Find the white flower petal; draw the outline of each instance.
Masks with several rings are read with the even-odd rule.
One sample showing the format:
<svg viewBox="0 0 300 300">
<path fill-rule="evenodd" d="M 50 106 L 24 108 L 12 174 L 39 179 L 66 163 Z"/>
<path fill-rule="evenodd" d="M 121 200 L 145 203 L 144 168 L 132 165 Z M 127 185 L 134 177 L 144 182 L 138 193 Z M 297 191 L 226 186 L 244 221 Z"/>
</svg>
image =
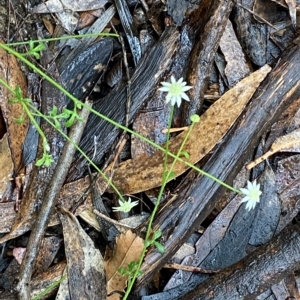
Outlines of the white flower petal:
<svg viewBox="0 0 300 300">
<path fill-rule="evenodd" d="M 176 99 L 177 106 L 180 107 L 181 103 L 181 97 L 179 96 L 177 96 Z"/>
<path fill-rule="evenodd" d="M 166 103 L 167 103 L 171 100 L 173 96 L 169 93 L 168 93 L 166 97 Z"/>
<path fill-rule="evenodd" d="M 171 78 L 171 82 L 172 84 L 177 82 L 176 81 L 176 80 L 174 76 L 172 74 Z"/>
<path fill-rule="evenodd" d="M 191 101 L 190 100 L 186 93 L 183 92 L 183 94 L 182 92 L 180 96 L 182 96 L 180 97 L 187 101 Z"/>
<path fill-rule="evenodd" d="M 182 77 L 176 82 L 180 84 L 183 82 L 183 77 Z"/>
<path fill-rule="evenodd" d="M 183 86 L 182 89 L 183 92 L 190 90 L 192 87 L 193 86 Z"/>
<path fill-rule="evenodd" d="M 157 90 L 164 92 L 168 92 L 169 91 L 169 87 L 162 87 Z"/>
<path fill-rule="evenodd" d="M 171 83 L 167 82 L 161 82 L 162 85 L 168 87 L 172 86 L 171 85 Z"/>
<path fill-rule="evenodd" d="M 245 188 L 240 188 L 240 189 L 244 195 L 248 195 L 249 194 L 249 190 Z"/>
</svg>

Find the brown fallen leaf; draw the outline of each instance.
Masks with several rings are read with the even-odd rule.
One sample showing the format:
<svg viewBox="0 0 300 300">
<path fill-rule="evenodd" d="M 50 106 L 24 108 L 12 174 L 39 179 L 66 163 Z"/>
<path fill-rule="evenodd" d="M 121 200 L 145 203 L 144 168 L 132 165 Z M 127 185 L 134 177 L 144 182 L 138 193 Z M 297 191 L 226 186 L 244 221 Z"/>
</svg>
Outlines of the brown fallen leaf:
<svg viewBox="0 0 300 300">
<path fill-rule="evenodd" d="M 14 164 L 14 170 L 16 171 L 20 167 L 22 158 L 22 149 L 26 135 L 28 127 L 28 120 L 27 116 L 23 111 L 22 104 L 18 103 L 9 103 L 9 99 L 13 98 L 13 96 L 7 89 L 0 85 L 0 105 L 2 113 L 4 117 L 7 129 L 8 135 L 9 145 L 12 153 L 12 157 Z M 25 96 L 27 95 L 27 87 L 25 79 L 21 70 L 19 66 L 18 62 L 14 56 L 7 54 L 1 47 L 0 52 L 0 78 L 7 82 L 13 90 L 18 87 L 20 87 L 22 91 L 22 95 Z M 24 122 L 20 124 L 18 124 L 15 119 L 19 118 L 23 115 Z"/>
<path fill-rule="evenodd" d="M 70 299 L 104 299 L 106 298 L 104 265 L 102 256 L 99 250 L 95 248 L 94 244 L 90 237 L 85 232 L 74 215 L 61 207 L 59 216 L 62 222 L 65 248 L 65 251 L 67 259 L 67 269 L 68 275 L 69 295 Z"/>
<path fill-rule="evenodd" d="M 128 264 L 134 261 L 138 261 L 140 257 L 143 248 L 144 242 L 143 240 L 131 231 L 130 230 L 123 234 L 122 234 L 116 238 L 116 243 L 114 251 L 112 256 L 105 262 L 105 266 L 107 281 L 107 293 L 108 295 L 114 291 L 124 291 L 127 285 L 128 276 L 122 276 L 118 271 L 119 267 L 128 268 Z M 118 293 L 114 293 L 106 299 L 113 300 L 117 300 L 121 299 L 121 295 Z"/>
<path fill-rule="evenodd" d="M 201 117 L 199 123 L 196 123 L 185 145 L 184 150 L 188 152 L 190 157 L 186 160 L 192 164 L 196 163 L 208 153 L 223 137 L 240 115 L 257 88 L 271 69 L 267 64 L 238 83 L 237 85 L 227 92 L 206 111 Z M 113 182 L 120 191 L 125 194 L 130 194 L 148 190 L 161 185 L 163 169 L 163 158 L 164 154 L 160 151 L 156 151 L 152 156 L 141 155 L 118 165 L 114 171 Z M 183 132 L 170 141 L 169 151 L 176 154 L 187 132 Z M 173 170 L 177 177 L 189 168 L 187 165 L 181 162 L 177 162 Z M 173 159 L 169 158 L 167 165 L 168 170 L 171 166 Z M 100 185 L 102 179 L 98 179 Z"/>
<path fill-rule="evenodd" d="M 11 152 L 8 143 L 8 136 L 6 133 L 0 141 L 0 162 L 1 166 L 0 173 L 0 200 L 7 186 L 7 184 L 11 177 L 13 170 L 13 163 L 11 155 Z"/>
<path fill-rule="evenodd" d="M 256 166 L 258 164 L 262 162 L 272 155 L 278 152 L 286 151 L 287 152 L 300 152 L 300 129 L 297 129 L 286 135 L 277 138 L 271 146 L 270 150 L 265 153 L 265 154 L 258 158 L 253 161 L 246 166 L 246 169 L 249 170 Z"/>
</svg>

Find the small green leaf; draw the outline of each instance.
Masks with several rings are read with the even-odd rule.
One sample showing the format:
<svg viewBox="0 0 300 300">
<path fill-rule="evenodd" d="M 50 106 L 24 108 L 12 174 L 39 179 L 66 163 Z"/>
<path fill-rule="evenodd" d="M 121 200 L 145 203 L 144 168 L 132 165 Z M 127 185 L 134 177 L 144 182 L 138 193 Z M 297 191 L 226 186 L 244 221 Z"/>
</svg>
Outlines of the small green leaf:
<svg viewBox="0 0 300 300">
<path fill-rule="evenodd" d="M 153 236 L 153 240 L 156 240 L 162 236 L 162 231 L 160 230 L 156 231 L 155 231 Z"/>
<path fill-rule="evenodd" d="M 65 118 L 66 119 L 70 117 L 70 114 L 71 116 L 73 112 L 72 111 L 65 108 L 64 108 L 62 112 L 59 116 L 61 118 Z"/>
<path fill-rule="evenodd" d="M 57 106 L 54 105 L 50 111 L 50 113 L 49 111 L 50 116 L 56 116 L 57 114 L 58 109 Z"/>
<path fill-rule="evenodd" d="M 40 52 L 46 49 L 46 47 L 44 43 L 39 43 L 37 47 L 34 48 L 35 52 Z"/>
<path fill-rule="evenodd" d="M 165 250 L 164 246 L 160 243 L 156 241 L 155 240 L 154 244 L 157 249 L 160 253 L 164 253 L 165 251 Z"/>
<path fill-rule="evenodd" d="M 18 118 L 13 118 L 14 121 L 18 124 L 23 124 L 25 120 L 24 121 L 24 116 L 23 115 Z"/>
<path fill-rule="evenodd" d="M 176 178 L 176 173 L 174 171 L 168 172 L 170 171 L 166 171 L 164 174 L 164 182 L 166 182 L 175 178 Z"/>
<path fill-rule="evenodd" d="M 145 243 L 145 248 L 147 248 L 152 244 L 152 240 L 146 240 Z"/>
<path fill-rule="evenodd" d="M 180 154 L 184 156 L 184 157 L 188 159 L 190 156 L 190 154 L 186 151 L 182 151 Z"/>
<path fill-rule="evenodd" d="M 59 121 L 55 118 L 54 120 L 55 126 L 55 128 L 59 130 L 60 128 L 61 130 L 61 125 Z"/>
<path fill-rule="evenodd" d="M 33 50 L 34 48 L 34 44 L 33 40 L 30 40 L 29 42 L 29 46 L 30 50 Z"/>
<path fill-rule="evenodd" d="M 45 155 L 44 153 L 44 156 L 46 156 L 44 163 L 45 166 L 48 167 L 53 163 L 51 162 L 55 162 L 54 161 L 51 155 L 47 154 Z"/>
<path fill-rule="evenodd" d="M 36 59 L 40 59 L 40 54 L 37 52 L 32 52 L 32 53 Z"/>
<path fill-rule="evenodd" d="M 39 167 L 43 165 L 45 161 L 45 157 L 44 156 L 38 160 L 35 164 L 38 168 Z"/>
<path fill-rule="evenodd" d="M 82 102 L 78 101 L 77 101 L 75 105 L 76 105 L 76 108 L 81 109 L 82 107 Z"/>
<path fill-rule="evenodd" d="M 128 271 L 124 268 L 122 267 L 123 268 L 119 268 L 118 271 L 122 276 L 126 275 Z"/>
<path fill-rule="evenodd" d="M 65 125 L 67 128 L 72 126 L 75 120 L 75 116 L 76 118 L 75 114 L 72 114 L 70 118 L 65 122 Z"/>
<path fill-rule="evenodd" d="M 130 272 L 134 272 L 136 269 L 138 264 L 136 263 L 138 262 L 133 261 L 129 263 L 128 268 Z"/>
</svg>

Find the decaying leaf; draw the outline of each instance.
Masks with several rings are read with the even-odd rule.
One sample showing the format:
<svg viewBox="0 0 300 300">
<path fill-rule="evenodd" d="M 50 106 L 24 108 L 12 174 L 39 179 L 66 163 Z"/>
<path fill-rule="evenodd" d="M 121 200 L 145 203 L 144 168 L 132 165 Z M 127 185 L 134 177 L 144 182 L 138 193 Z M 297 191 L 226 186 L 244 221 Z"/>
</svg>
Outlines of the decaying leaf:
<svg viewBox="0 0 300 300">
<path fill-rule="evenodd" d="M 104 7 L 104 5 L 109 1 L 105 0 L 92 0 L 84 1 L 64 0 L 49 0 L 36 6 L 32 9 L 32 13 L 54 13 L 68 11 L 68 10 L 73 12 L 76 11 L 85 11 L 97 9 Z"/>
<path fill-rule="evenodd" d="M 248 102 L 262 81 L 271 69 L 267 64 L 260 69 L 241 81 L 233 88 L 227 92 L 202 115 L 199 123 L 196 123 L 185 145 L 184 149 L 189 155 L 188 162 L 192 164 L 196 163 L 202 158 L 220 141 L 240 115 Z M 117 188 L 125 194 L 135 193 L 147 190 L 161 185 L 163 169 L 163 152 L 157 151 L 151 156 L 142 155 L 118 165 L 114 172 L 113 182 Z M 187 132 L 183 132 L 170 141 L 169 149 L 172 153 L 176 154 Z M 177 177 L 190 168 L 183 163 L 177 162 L 173 170 Z M 167 164 L 167 169 L 170 168 L 173 160 L 171 158 Z"/>
<path fill-rule="evenodd" d="M 280 137 L 276 139 L 274 143 L 272 145 L 269 151 L 268 150 L 265 154 L 258 158 L 253 161 L 246 166 L 246 169 L 250 170 L 258 164 L 265 160 L 272 155 L 277 152 L 283 152 L 281 151 L 292 152 L 300 152 L 300 129 L 297 129 L 286 135 Z"/>
<path fill-rule="evenodd" d="M 106 295 L 104 265 L 102 256 L 99 250 L 94 247 L 94 244 L 90 237 L 84 232 L 75 216 L 69 212 L 62 208 L 61 207 L 59 215 L 62 223 L 63 229 L 65 249 L 67 260 L 67 267 L 70 299 L 105 299 Z"/>
<path fill-rule="evenodd" d="M 105 266 L 107 281 L 107 293 L 108 295 L 114 291 L 122 291 L 126 288 L 128 276 L 122 276 L 118 271 L 119 268 L 128 268 L 129 263 L 138 261 L 140 257 L 144 244 L 143 240 L 131 231 L 127 231 L 125 234 L 121 234 L 116 240 L 116 243 L 113 255 L 105 262 Z M 115 293 L 110 296 L 106 299 L 113 300 L 121 299 L 121 295 L 119 293 Z"/>
<path fill-rule="evenodd" d="M 23 112 L 22 104 L 18 103 L 9 103 L 9 99 L 13 98 L 12 94 L 7 91 L 7 89 L 0 85 L 0 105 L 6 124 L 8 135 L 9 144 L 12 154 L 12 158 L 14 163 L 14 167 L 15 171 L 19 168 L 21 164 L 22 155 L 22 149 L 27 131 L 28 125 L 28 120 L 27 115 Z M 21 70 L 19 66 L 18 62 L 14 56 L 7 54 L 1 47 L 0 52 L 0 78 L 8 83 L 13 90 L 17 87 L 21 87 L 20 88 L 24 97 L 27 95 L 27 88 L 25 79 Z M 23 118 L 23 122 L 19 124 L 15 121 L 21 117 Z"/>
<path fill-rule="evenodd" d="M 0 177 L 0 198 L 2 198 L 2 196 L 6 188 L 7 184 L 11 177 L 13 169 L 13 163 L 10 150 L 8 143 L 8 136 L 9 135 L 5 134 L 0 142 L 0 162 L 1 166 Z"/>
</svg>

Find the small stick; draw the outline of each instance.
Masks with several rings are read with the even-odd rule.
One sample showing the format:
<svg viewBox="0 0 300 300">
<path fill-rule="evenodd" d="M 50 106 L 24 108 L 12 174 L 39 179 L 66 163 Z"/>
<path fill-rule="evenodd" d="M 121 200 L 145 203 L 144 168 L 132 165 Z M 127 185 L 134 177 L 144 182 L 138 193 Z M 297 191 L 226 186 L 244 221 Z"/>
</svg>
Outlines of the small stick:
<svg viewBox="0 0 300 300">
<path fill-rule="evenodd" d="M 277 30 L 277 28 L 265 19 L 259 15 L 257 14 L 253 11 L 249 9 L 241 4 L 237 2 L 234 3 L 236 4 L 249 12 L 255 16 L 268 25 L 274 29 Z"/>
<path fill-rule="evenodd" d="M 93 209 L 93 213 L 110 223 L 114 225 L 119 227 L 124 228 L 131 230 L 134 230 L 134 228 L 121 223 L 108 217 L 97 210 L 95 209 Z"/>
<path fill-rule="evenodd" d="M 246 165 L 246 169 L 249 170 L 251 169 L 271 156 L 272 155 L 275 153 L 271 150 L 268 151 L 263 155 L 259 157 L 253 161 Z"/>
<path fill-rule="evenodd" d="M 187 126 L 183 127 L 177 128 L 170 128 L 169 131 L 171 133 L 180 131 L 184 131 L 188 130 L 189 127 Z M 168 131 L 168 129 L 164 129 L 160 132 L 165 133 L 169 132 Z"/>
<path fill-rule="evenodd" d="M 56 200 L 62 187 L 73 159 L 76 149 L 71 142 L 67 141 L 64 146 L 62 154 L 59 159 L 51 179 L 45 192 L 42 204 L 28 242 L 25 256 L 20 267 L 19 280 L 17 287 L 19 298 L 21 300 L 26 300 L 30 299 L 30 283 L 38 252 L 40 248 L 43 236 L 49 220 L 49 218 Z M 77 144 L 79 143 L 87 120 L 90 112 L 88 108 L 83 108 L 80 113 L 81 121 L 76 123 L 72 128 L 69 136 L 72 141 Z M 86 104 L 91 105 L 87 100 Z"/>
<path fill-rule="evenodd" d="M 191 272 L 196 272 L 206 274 L 214 274 L 219 272 L 220 270 L 221 269 L 215 270 L 209 270 L 198 267 L 183 265 L 175 263 L 168 263 L 164 265 L 164 268 L 168 268 L 180 270 Z"/>
</svg>

